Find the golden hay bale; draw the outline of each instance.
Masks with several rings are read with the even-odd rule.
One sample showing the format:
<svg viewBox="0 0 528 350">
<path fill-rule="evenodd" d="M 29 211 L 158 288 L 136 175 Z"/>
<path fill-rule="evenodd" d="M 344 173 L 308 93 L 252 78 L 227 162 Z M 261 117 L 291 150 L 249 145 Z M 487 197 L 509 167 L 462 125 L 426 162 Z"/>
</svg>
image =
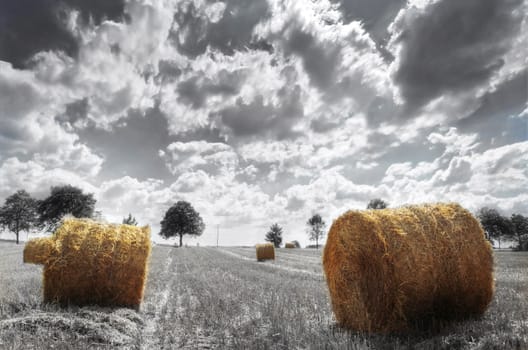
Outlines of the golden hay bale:
<svg viewBox="0 0 528 350">
<path fill-rule="evenodd" d="M 354 330 L 372 332 L 387 332 L 408 330 L 413 323 L 434 318 L 460 318 L 484 313 L 491 301 L 494 289 L 493 274 L 493 256 L 491 246 L 485 238 L 479 222 L 466 210 L 457 204 L 434 204 L 381 210 L 349 211 L 335 220 L 330 229 L 323 256 L 323 264 L 334 313 L 339 324 Z"/>
<path fill-rule="evenodd" d="M 296 248 L 295 243 L 291 242 L 286 242 L 285 244 L 285 248 L 290 248 L 288 249 L 295 248 Z"/>
<path fill-rule="evenodd" d="M 49 258 L 53 255 L 57 253 L 55 241 L 48 238 L 37 238 L 31 240 L 27 242 L 24 248 L 23 255 L 23 262 L 26 263 L 41 264 L 45 264 Z"/>
<path fill-rule="evenodd" d="M 275 248 L 273 244 L 271 243 L 265 243 L 263 244 L 257 244 L 256 247 L 256 256 L 258 261 L 269 260 L 274 260 L 275 258 Z"/>
<path fill-rule="evenodd" d="M 123 306 L 138 307 L 142 299 L 146 279 L 147 263 L 151 248 L 149 227 L 139 227 L 127 225 L 104 224 L 82 219 L 66 219 L 50 238 L 32 240 L 27 243 L 24 250 L 24 259 L 28 262 L 44 264 L 44 298 L 46 302 L 70 303 L 79 305 L 94 304 L 106 306 Z M 48 257 L 42 252 L 49 252 Z"/>
</svg>

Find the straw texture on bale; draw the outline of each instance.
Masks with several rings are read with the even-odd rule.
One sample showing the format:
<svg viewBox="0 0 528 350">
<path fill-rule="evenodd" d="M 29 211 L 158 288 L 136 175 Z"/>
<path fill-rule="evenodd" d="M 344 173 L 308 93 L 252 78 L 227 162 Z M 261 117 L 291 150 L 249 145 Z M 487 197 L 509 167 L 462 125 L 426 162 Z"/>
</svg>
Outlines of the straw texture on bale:
<svg viewBox="0 0 528 350">
<path fill-rule="evenodd" d="M 275 248 L 273 244 L 271 243 L 266 243 L 264 244 L 257 244 L 256 247 L 256 256 L 258 261 L 269 260 L 274 260 L 275 258 Z"/>
<path fill-rule="evenodd" d="M 290 248 L 288 249 L 295 248 L 296 248 L 295 244 L 291 242 L 287 242 L 286 244 L 285 242 L 285 248 Z"/>
<path fill-rule="evenodd" d="M 23 253 L 23 262 L 26 263 L 40 264 L 44 265 L 51 257 L 57 254 L 56 245 L 54 241 L 48 238 L 38 238 L 30 240 L 26 244 Z"/>
<path fill-rule="evenodd" d="M 382 333 L 404 331 L 423 320 L 438 318 L 450 319 L 482 314 L 490 304 L 494 291 L 492 250 L 478 221 L 466 210 L 457 204 L 431 204 L 390 209 L 347 212 L 334 221 L 330 229 L 323 256 L 323 264 L 334 313 L 339 324 L 352 330 Z"/>
<path fill-rule="evenodd" d="M 121 306 L 138 307 L 142 300 L 147 272 L 147 264 L 151 249 L 150 236 L 150 228 L 125 225 L 105 224 L 83 219 L 66 219 L 51 237 L 29 241 L 24 248 L 24 261 L 44 265 L 44 301 L 80 305 L 94 304 L 106 306 Z"/>
</svg>

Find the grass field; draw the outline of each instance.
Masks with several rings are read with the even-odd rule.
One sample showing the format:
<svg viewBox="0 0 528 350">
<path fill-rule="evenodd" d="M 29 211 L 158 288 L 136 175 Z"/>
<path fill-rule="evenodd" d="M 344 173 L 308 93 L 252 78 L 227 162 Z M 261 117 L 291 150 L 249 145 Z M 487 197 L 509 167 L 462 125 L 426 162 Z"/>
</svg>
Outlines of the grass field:
<svg viewBox="0 0 528 350">
<path fill-rule="evenodd" d="M 279 249 L 276 262 L 257 263 L 254 259 L 254 250 L 241 248 L 176 248 L 157 246 L 153 249 L 144 301 L 139 312 L 127 309 L 107 309 L 95 307 L 72 307 L 65 309 L 41 303 L 41 267 L 22 264 L 22 247 L 9 243 L 0 243 L 0 349 L 53 349 L 118 348 L 145 349 L 171 348 L 198 349 L 409 349 L 528 349 L 528 253 L 496 252 L 496 295 L 488 312 L 480 319 L 448 324 L 437 323 L 434 328 L 405 335 L 369 336 L 344 331 L 335 325 L 322 272 L 320 250 Z"/>
</svg>

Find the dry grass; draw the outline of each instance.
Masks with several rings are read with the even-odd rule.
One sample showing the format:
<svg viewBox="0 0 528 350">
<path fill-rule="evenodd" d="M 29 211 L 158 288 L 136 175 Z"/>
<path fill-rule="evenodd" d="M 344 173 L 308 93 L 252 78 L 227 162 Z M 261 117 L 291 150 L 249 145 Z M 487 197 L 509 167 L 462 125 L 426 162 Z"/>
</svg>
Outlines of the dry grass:
<svg viewBox="0 0 528 350">
<path fill-rule="evenodd" d="M 433 318 L 456 319 L 482 315 L 493 298 L 493 258 L 491 245 L 486 239 L 479 223 L 469 212 L 457 204 L 435 204 L 379 210 L 349 211 L 335 220 L 330 229 L 324 251 L 323 263 L 334 312 L 339 323 L 352 330 L 384 333 L 408 330 L 416 322 L 422 323 Z"/>
<path fill-rule="evenodd" d="M 113 349 L 201 348 L 220 349 L 488 349 L 528 349 L 528 253 L 496 252 L 496 293 L 490 308 L 482 318 L 462 322 L 434 324 L 429 328 L 404 336 L 368 336 L 343 330 L 336 326 L 322 272 L 320 251 L 299 249 L 276 249 L 276 260 L 258 264 L 254 259 L 255 249 L 231 248 L 227 249 L 154 247 L 150 261 L 150 270 L 141 311 L 118 308 L 62 308 L 52 305 L 41 304 L 40 293 L 41 267 L 22 263 L 22 248 L 14 244 L 0 244 L 0 349 L 43 348 L 76 349 L 98 348 Z"/>
</svg>

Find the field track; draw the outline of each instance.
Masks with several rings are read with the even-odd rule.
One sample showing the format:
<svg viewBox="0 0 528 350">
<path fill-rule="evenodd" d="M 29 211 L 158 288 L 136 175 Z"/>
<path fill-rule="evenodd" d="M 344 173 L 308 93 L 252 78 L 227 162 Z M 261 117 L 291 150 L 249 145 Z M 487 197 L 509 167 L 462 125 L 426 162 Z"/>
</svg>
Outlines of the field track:
<svg viewBox="0 0 528 350">
<path fill-rule="evenodd" d="M 36 349 L 53 347 L 63 349 L 95 348 L 152 349 L 289 349 L 293 348 L 332 349 L 406 349 L 410 347 L 430 349 L 528 349 L 528 253 L 496 252 L 496 270 L 497 290 L 494 302 L 483 318 L 466 322 L 436 325 L 434 329 L 398 336 L 368 336 L 345 331 L 335 326 L 322 272 L 320 251 L 309 249 L 278 249 L 275 261 L 256 262 L 254 248 L 175 248 L 155 245 L 150 262 L 148 279 L 143 303 L 139 311 L 92 307 L 76 308 L 62 308 L 41 303 L 41 266 L 22 264 L 22 246 L 0 242 L 0 349 Z"/>
</svg>

